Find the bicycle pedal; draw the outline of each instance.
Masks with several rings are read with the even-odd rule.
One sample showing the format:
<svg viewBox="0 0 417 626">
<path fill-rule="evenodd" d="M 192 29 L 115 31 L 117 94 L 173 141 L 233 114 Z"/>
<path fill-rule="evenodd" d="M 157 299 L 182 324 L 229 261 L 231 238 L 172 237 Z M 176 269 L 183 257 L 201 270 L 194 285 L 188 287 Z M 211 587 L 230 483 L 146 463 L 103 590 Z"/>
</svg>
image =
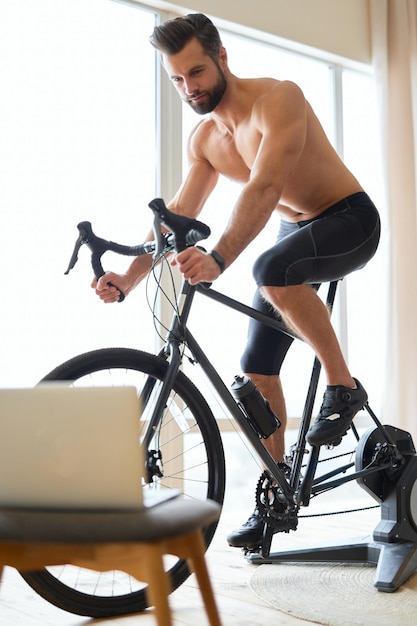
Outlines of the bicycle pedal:
<svg viewBox="0 0 417 626">
<path fill-rule="evenodd" d="M 252 546 L 247 546 L 242 548 L 242 553 L 245 558 L 250 558 L 251 556 L 252 555 L 261 556 L 261 545 L 254 546 L 253 544 Z"/>
<path fill-rule="evenodd" d="M 331 442 L 324 444 L 326 449 L 328 450 L 332 450 L 333 448 L 339 446 L 342 441 L 342 437 L 347 433 L 343 433 L 345 434 L 341 437 Z"/>
</svg>

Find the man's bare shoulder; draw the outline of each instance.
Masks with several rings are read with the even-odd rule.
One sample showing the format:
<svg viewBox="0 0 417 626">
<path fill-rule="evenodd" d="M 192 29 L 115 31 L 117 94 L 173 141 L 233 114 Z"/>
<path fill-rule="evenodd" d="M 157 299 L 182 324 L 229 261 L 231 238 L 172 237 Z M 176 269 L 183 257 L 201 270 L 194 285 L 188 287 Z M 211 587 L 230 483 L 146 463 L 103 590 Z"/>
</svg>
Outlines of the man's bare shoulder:
<svg viewBox="0 0 417 626">
<path fill-rule="evenodd" d="M 212 134 L 219 131 L 218 124 L 210 117 L 206 117 L 199 122 L 193 129 L 190 135 L 190 139 L 204 140 L 212 136 Z"/>
<path fill-rule="evenodd" d="M 269 88 L 261 91 L 253 103 L 251 119 L 254 126 L 262 134 L 267 131 L 271 131 L 275 133 L 279 132 L 295 122 L 304 123 L 306 118 L 306 112 L 308 104 L 300 87 L 295 83 L 291 81 L 275 81 L 269 84 Z"/>
<path fill-rule="evenodd" d="M 286 105 L 291 106 L 298 103 L 305 103 L 305 98 L 303 92 L 297 84 L 289 80 L 279 81 L 270 79 L 272 81 L 264 82 L 260 84 L 263 88 L 259 89 L 258 97 L 255 102 L 255 107 L 260 107 L 267 106 L 270 104 L 278 104 L 282 106 Z"/>
<path fill-rule="evenodd" d="M 205 158 L 208 149 L 218 141 L 223 135 L 221 127 L 211 118 L 207 117 L 200 121 L 193 129 L 190 134 L 188 142 L 188 149 L 194 157 L 201 158 Z"/>
</svg>

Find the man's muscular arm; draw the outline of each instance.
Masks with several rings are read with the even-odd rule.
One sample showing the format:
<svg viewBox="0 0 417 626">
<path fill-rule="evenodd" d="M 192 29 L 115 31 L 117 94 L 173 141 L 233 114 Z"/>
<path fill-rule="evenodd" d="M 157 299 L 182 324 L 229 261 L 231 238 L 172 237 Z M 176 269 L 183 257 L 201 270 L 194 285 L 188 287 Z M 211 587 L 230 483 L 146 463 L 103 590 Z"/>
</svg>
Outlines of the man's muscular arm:
<svg viewBox="0 0 417 626">
<path fill-rule="evenodd" d="M 279 202 L 286 180 L 291 173 L 301 154 L 305 143 L 307 128 L 306 102 L 302 91 L 293 83 L 285 82 L 280 84 L 256 103 L 252 116 L 252 123 L 261 136 L 260 144 L 251 168 L 250 178 L 240 195 L 233 209 L 228 225 L 214 248 L 224 258 L 226 269 L 231 264 L 264 227 Z M 177 255 L 176 261 L 184 275 L 192 284 L 203 281 L 211 281 L 217 278 L 221 272 L 219 267 L 210 255 L 204 254 L 196 248 L 190 248 Z"/>
<path fill-rule="evenodd" d="M 257 154 L 251 169 L 250 180 L 245 186 L 236 203 L 226 229 L 214 248 L 224 257 L 227 267 L 231 264 L 264 227 L 279 202 L 286 181 L 302 152 L 306 136 L 306 104 L 303 94 L 294 83 L 281 83 L 272 93 L 263 99 L 255 113 L 255 121 L 262 136 Z"/>
<path fill-rule="evenodd" d="M 192 217 L 198 216 L 204 204 L 217 182 L 218 174 L 207 161 L 201 155 L 198 149 L 199 142 L 195 136 L 199 134 L 200 123 L 190 137 L 188 151 L 190 166 L 187 176 L 174 198 L 166 205 L 172 211 Z M 91 286 L 95 289 L 97 294 L 104 303 L 117 303 L 121 291 L 127 296 L 148 274 L 152 265 L 152 256 L 144 255 L 135 258 L 124 275 L 108 272 L 98 280 L 94 279 Z M 149 231 L 145 241 L 153 240 L 154 236 L 153 231 Z M 215 267 L 215 260 L 211 259 Z"/>
</svg>

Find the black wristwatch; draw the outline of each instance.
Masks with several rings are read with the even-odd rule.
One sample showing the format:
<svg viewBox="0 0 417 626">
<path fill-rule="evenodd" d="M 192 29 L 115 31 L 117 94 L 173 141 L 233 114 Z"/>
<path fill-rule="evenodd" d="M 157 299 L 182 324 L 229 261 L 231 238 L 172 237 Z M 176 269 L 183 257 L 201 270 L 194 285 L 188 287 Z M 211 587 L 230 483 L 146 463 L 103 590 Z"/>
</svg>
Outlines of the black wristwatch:
<svg viewBox="0 0 417 626">
<path fill-rule="evenodd" d="M 209 254 L 212 256 L 219 266 L 220 268 L 220 272 L 223 273 L 225 269 L 225 261 L 223 257 L 215 250 L 212 250 Z"/>
</svg>

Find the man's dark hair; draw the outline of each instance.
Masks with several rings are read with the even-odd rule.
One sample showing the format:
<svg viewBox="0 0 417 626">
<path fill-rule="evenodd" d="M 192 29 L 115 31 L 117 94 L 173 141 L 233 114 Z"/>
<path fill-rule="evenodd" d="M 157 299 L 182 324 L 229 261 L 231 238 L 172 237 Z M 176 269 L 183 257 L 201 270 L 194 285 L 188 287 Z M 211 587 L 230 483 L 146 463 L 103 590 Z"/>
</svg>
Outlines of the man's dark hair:
<svg viewBox="0 0 417 626">
<path fill-rule="evenodd" d="M 222 45 L 219 32 L 210 19 L 203 14 L 199 13 L 195 13 L 169 20 L 156 27 L 155 28 L 150 38 L 151 44 L 162 53 L 170 55 L 176 54 L 182 50 L 186 44 L 195 37 L 201 44 L 205 53 L 217 62 L 220 49 Z"/>
</svg>

